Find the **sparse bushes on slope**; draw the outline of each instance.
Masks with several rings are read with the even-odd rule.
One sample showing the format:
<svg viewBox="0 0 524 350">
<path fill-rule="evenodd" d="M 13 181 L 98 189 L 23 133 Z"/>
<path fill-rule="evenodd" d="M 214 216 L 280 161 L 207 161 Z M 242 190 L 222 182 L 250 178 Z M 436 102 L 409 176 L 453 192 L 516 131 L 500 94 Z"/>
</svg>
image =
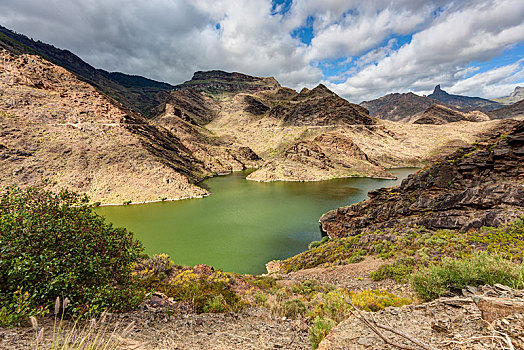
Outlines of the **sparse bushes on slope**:
<svg viewBox="0 0 524 350">
<path fill-rule="evenodd" d="M 497 283 L 503 284 L 517 289 L 524 288 L 524 266 L 521 264 L 517 264 L 496 255 L 489 255 L 487 252 L 475 253 L 471 258 L 461 259 L 444 258 L 441 264 L 433 264 L 414 273 L 411 278 L 411 285 L 416 294 L 425 301 L 432 300 L 452 291 L 460 290 L 468 286 L 477 286 L 486 284 L 493 285 Z"/>
<path fill-rule="evenodd" d="M 142 301 L 143 294 L 132 274 L 133 264 L 142 250 L 140 243 L 124 228 L 115 228 L 94 212 L 89 205 L 86 197 L 65 191 L 56 194 L 39 188 L 22 189 L 11 186 L 0 197 L 0 306 L 11 305 L 15 300 L 17 290 L 28 294 L 31 308 L 46 308 L 52 305 L 56 297 L 68 297 L 71 303 L 69 310 L 76 314 L 101 311 L 107 309 L 118 311 L 132 308 Z"/>
</svg>

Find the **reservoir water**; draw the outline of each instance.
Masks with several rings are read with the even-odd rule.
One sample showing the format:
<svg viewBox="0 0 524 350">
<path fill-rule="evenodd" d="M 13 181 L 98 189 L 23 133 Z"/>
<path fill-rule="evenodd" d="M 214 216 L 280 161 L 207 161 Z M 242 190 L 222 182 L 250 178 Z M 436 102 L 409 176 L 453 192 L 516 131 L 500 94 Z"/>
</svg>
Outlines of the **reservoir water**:
<svg viewBox="0 0 524 350">
<path fill-rule="evenodd" d="M 198 184 L 213 193 L 207 198 L 124 206 L 99 207 L 95 210 L 117 226 L 127 227 L 142 242 L 147 254 L 167 253 L 176 264 L 183 265 L 207 264 L 231 272 L 258 274 L 265 272 L 265 263 L 271 260 L 287 258 L 306 250 L 310 242 L 321 238 L 318 220 L 323 213 L 341 206 L 353 204 L 367 198 L 367 192 L 377 188 L 394 186 L 417 169 L 411 168 L 391 169 L 399 180 L 360 178 L 337 179 L 317 182 L 282 182 L 260 183 L 246 180 L 247 172 L 236 172 L 230 175 L 211 178 Z"/>
</svg>

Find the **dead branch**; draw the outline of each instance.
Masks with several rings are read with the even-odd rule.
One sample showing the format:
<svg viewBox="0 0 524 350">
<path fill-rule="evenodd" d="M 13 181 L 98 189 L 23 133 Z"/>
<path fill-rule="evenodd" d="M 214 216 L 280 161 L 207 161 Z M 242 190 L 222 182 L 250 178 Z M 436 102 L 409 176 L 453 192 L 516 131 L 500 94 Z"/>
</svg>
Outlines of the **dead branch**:
<svg viewBox="0 0 524 350">
<path fill-rule="evenodd" d="M 390 327 L 380 324 L 375 321 L 373 323 L 366 319 L 360 310 L 353 304 L 350 293 L 349 294 L 349 302 L 358 315 L 354 315 L 352 311 L 349 311 L 360 320 L 367 326 L 379 337 L 386 343 L 397 348 L 407 350 L 439 350 L 431 346 L 422 342 L 414 337 L 400 331 L 394 329 Z M 417 347 L 399 343 L 392 340 L 385 336 L 378 328 L 380 328 L 391 332 L 417 345 Z"/>
</svg>

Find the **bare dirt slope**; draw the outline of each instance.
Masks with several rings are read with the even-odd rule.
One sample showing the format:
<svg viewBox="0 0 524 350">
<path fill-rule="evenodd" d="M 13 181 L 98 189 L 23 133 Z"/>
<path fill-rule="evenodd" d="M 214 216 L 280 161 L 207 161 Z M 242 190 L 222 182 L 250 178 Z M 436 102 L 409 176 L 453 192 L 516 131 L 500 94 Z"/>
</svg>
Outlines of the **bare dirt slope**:
<svg viewBox="0 0 524 350">
<path fill-rule="evenodd" d="M 116 203 L 202 196 L 208 192 L 190 183 L 210 173 L 205 168 L 180 141 L 166 130 L 155 127 L 143 118 L 128 112 L 108 99 L 88 84 L 80 81 L 71 73 L 36 56 L 30 55 L 16 56 L 2 50 L 0 64 L 0 156 L 2 160 L 0 167 L 0 183 L 2 187 L 9 185 L 32 185 L 40 183 L 42 179 L 50 179 L 52 189 L 65 188 L 86 193 L 95 201 Z"/>
</svg>

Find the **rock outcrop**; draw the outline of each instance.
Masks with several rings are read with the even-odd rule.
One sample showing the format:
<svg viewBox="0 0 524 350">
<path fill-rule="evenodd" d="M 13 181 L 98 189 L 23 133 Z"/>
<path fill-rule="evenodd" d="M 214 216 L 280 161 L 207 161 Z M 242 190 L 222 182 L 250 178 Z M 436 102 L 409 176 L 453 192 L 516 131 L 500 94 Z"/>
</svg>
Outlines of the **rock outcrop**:
<svg viewBox="0 0 524 350">
<path fill-rule="evenodd" d="M 516 86 L 518 87 L 515 87 L 514 91 L 507 96 L 502 97 L 493 99 L 491 100 L 504 104 L 512 104 L 520 101 L 524 99 L 524 87 L 520 86 Z"/>
<path fill-rule="evenodd" d="M 369 199 L 351 206 L 337 209 L 324 214 L 320 220 L 323 229 L 330 237 L 340 237 L 387 228 L 403 228 L 407 226 L 419 225 L 432 229 L 455 229 L 463 231 L 484 226 L 497 226 L 515 219 L 524 214 L 524 122 L 512 122 L 513 128 L 506 134 L 501 134 L 498 138 L 480 143 L 473 147 L 462 149 L 405 179 L 401 185 L 393 188 L 376 190 L 369 193 Z"/>
<path fill-rule="evenodd" d="M 495 285 L 495 287 L 483 286 L 476 288 L 469 287 L 463 291 L 463 295 L 458 297 L 445 297 L 426 303 L 418 305 L 406 305 L 399 308 L 388 308 L 373 314 L 365 312 L 363 314 L 368 320 L 393 329 L 434 348 L 443 350 L 460 349 L 472 349 L 485 350 L 505 347 L 519 349 L 524 348 L 524 316 L 522 312 L 522 301 L 523 293 L 503 285 Z M 318 348 L 320 350 L 378 350 L 394 348 L 387 344 L 357 317 L 350 317 L 338 325 L 323 339 Z M 376 327 L 380 332 L 391 341 L 412 348 L 414 344 L 398 334 Z M 494 341 L 502 340 L 499 344 Z"/>
<path fill-rule="evenodd" d="M 351 103 L 335 94 L 321 84 L 312 90 L 304 89 L 287 103 L 280 104 L 272 108 L 268 113 L 271 117 L 281 120 L 283 126 L 321 126 L 343 124 L 358 124 L 371 125 L 377 123 L 374 119 L 370 117 L 366 109 L 360 106 Z"/>
<path fill-rule="evenodd" d="M 280 180 L 305 181 L 325 180 L 334 178 L 363 176 L 367 177 L 388 178 L 396 178 L 367 156 L 350 138 L 335 132 L 322 133 L 312 140 L 300 141 L 294 144 L 277 157 L 268 161 L 258 170 L 249 175 L 247 179 L 264 182 Z"/>
<path fill-rule="evenodd" d="M 211 71 L 199 71 L 195 72 L 191 80 L 187 81 L 182 84 L 176 86 L 175 89 L 179 90 L 187 88 L 191 88 L 201 92 L 212 94 L 247 92 L 253 92 L 276 89 L 280 87 L 280 85 L 274 78 L 270 77 L 265 78 L 252 76 L 236 72 L 231 73 L 218 70 L 213 70 Z"/>
</svg>

